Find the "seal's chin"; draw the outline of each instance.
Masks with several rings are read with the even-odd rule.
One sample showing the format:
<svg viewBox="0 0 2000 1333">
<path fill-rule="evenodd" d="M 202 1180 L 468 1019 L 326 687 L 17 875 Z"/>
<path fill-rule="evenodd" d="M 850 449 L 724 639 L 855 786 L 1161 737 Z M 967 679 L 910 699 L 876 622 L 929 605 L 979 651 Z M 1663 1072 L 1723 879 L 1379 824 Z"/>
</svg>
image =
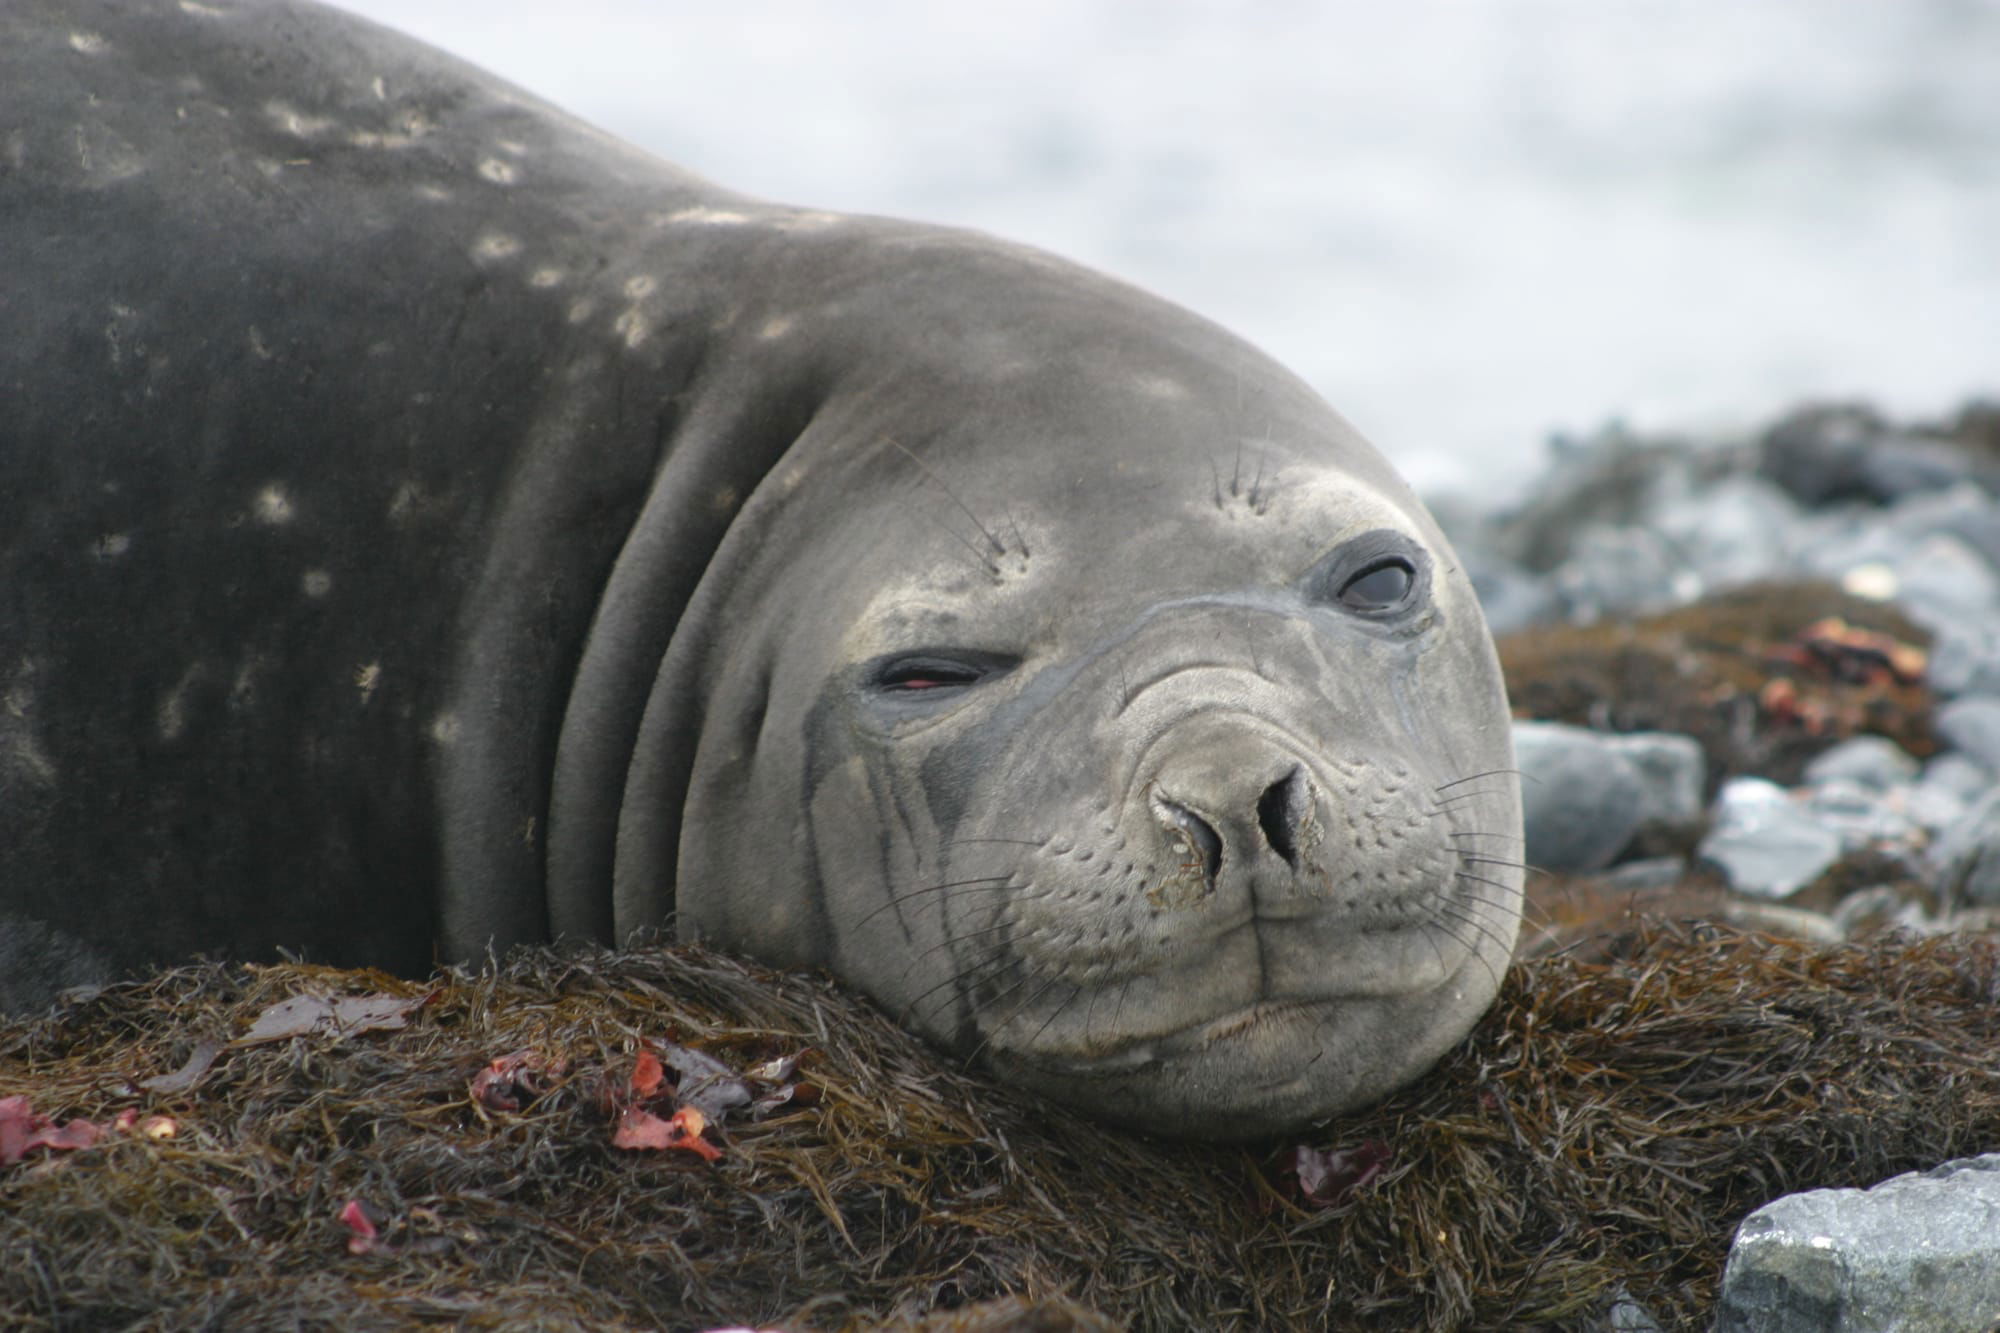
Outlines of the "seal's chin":
<svg viewBox="0 0 2000 1333">
<path fill-rule="evenodd" d="M 1070 1044 L 1011 1045 L 996 1039 L 987 1062 L 1002 1077 L 1084 1112 L 1144 1131 L 1179 1137 L 1238 1140 L 1291 1132 L 1372 1103 L 1421 1074 L 1468 1031 L 1493 998 L 1498 971 L 1469 956 L 1455 974 L 1426 992 L 1260 999 L 1161 1034 L 1117 1040 L 1089 1049 Z"/>
</svg>

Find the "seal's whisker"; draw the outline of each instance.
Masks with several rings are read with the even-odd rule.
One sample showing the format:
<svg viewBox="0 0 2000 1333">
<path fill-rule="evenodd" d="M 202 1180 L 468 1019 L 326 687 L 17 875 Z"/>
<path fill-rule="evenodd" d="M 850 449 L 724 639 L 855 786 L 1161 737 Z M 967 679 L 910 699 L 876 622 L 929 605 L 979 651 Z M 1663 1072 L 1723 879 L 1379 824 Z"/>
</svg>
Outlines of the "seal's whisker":
<svg viewBox="0 0 2000 1333">
<path fill-rule="evenodd" d="M 896 439 L 885 435 L 884 440 L 907 457 L 926 477 L 939 487 L 970 520 L 991 546 L 993 554 L 1005 554 L 1006 547 L 978 516 L 924 460 Z M 998 567 L 989 558 L 982 555 L 981 560 L 992 573 L 999 573 Z M 974 546 L 975 554 L 980 554 Z"/>
<path fill-rule="evenodd" d="M 994 948 L 990 957 L 952 973 L 908 1000 L 904 1006 L 904 1013 L 926 1018 L 920 1007 L 927 998 L 948 987 L 952 989 L 943 997 L 946 1001 L 964 997 L 964 993 L 974 986 L 983 984 L 1005 968 L 1013 959 L 1013 955 L 1003 945 Z"/>
<path fill-rule="evenodd" d="M 1448 916 L 1452 921 L 1469 927 L 1493 943 L 1507 949 L 1511 949 L 1510 943 L 1486 921 L 1464 904 L 1440 904 L 1437 910 L 1440 916 Z M 1461 943 L 1471 947 L 1472 942 L 1461 939 Z"/>
<path fill-rule="evenodd" d="M 1547 877 L 1552 873 L 1544 868 L 1521 861 L 1460 852 L 1459 857 L 1463 863 L 1497 866 L 1518 869 L 1525 873 Z"/>
<path fill-rule="evenodd" d="M 1517 842 L 1525 842 L 1523 835 L 1494 831 L 1472 830 L 1452 831 L 1444 836 L 1452 838 L 1488 837 Z"/>
<path fill-rule="evenodd" d="M 1517 768 L 1504 768 L 1483 771 L 1437 785 L 1433 791 L 1442 792 L 1461 785 L 1490 777 L 1510 775 L 1521 777 L 1526 776 Z"/>
<path fill-rule="evenodd" d="M 992 1041 L 1018 1017 L 1032 1006 L 1055 985 L 1062 983 L 1061 972 L 1051 972 L 1046 981 L 1024 1000 L 1014 1006 L 1000 1022 L 993 1025 L 982 1039 L 965 1058 L 964 1065 L 969 1069 Z M 1073 986 L 1071 996 L 1062 1003 L 1048 1021 L 1052 1021 L 1074 998 L 1079 989 Z M 1030 1045 L 1049 1024 L 1047 1020 L 1026 1045 Z M 1024 980 L 1030 979 L 1037 974 L 1032 972 Z M 1018 984 L 1007 993 L 1020 988 Z"/>
<path fill-rule="evenodd" d="M 960 889 L 992 892 L 1012 887 L 1013 873 L 938 883 L 896 894 L 858 920 L 855 927 L 863 926 L 884 912 L 898 907 L 914 899 Z M 942 897 L 934 900 L 942 903 Z"/>
<path fill-rule="evenodd" d="M 1070 994 L 1053 1010 L 1049 1016 L 1024 1045 L 1032 1048 L 1057 1018 L 1063 1014 L 1081 992 L 1081 987 L 1073 983 L 1070 987 Z"/>
</svg>

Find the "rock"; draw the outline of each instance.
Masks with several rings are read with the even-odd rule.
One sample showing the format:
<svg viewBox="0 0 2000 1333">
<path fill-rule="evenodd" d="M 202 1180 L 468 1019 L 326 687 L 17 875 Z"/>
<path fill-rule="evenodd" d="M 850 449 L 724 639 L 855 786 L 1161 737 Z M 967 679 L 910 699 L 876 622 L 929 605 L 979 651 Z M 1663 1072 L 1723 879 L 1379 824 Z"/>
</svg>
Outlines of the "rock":
<svg viewBox="0 0 2000 1333">
<path fill-rule="evenodd" d="M 1907 811 L 1903 788 L 1885 791 L 1843 779 L 1835 779 L 1804 789 L 1794 800 L 1812 821 L 1836 835 L 1844 853 L 1870 847 L 1891 853 L 1912 854 L 1928 840 Z"/>
<path fill-rule="evenodd" d="M 1612 615 L 1646 614 L 1691 601 L 1704 587 L 1700 575 L 1666 537 L 1648 528 L 1593 523 L 1583 528 L 1571 542 L 1572 556 L 1553 572 L 1550 581 L 1572 623 L 1591 624 Z"/>
<path fill-rule="evenodd" d="M 1964 754 L 1948 751 L 1933 757 L 1925 767 L 1918 785 L 1955 796 L 1962 805 L 1969 805 L 1981 799 L 1993 786 L 1993 780 L 1982 765 Z"/>
<path fill-rule="evenodd" d="M 1804 770 L 1804 781 L 1815 785 L 1838 781 L 1848 782 L 1881 792 L 1914 781 L 1921 770 L 1919 762 L 1894 742 L 1878 735 L 1860 735 L 1846 740 L 1808 761 Z"/>
<path fill-rule="evenodd" d="M 1606 887 L 1617 892 L 1629 894 L 1671 888 L 1686 875 L 1686 865 L 1682 858 L 1673 855 L 1630 860 L 1621 863 L 1605 872 L 1601 881 Z"/>
<path fill-rule="evenodd" d="M 1971 459 L 1965 450 L 1944 441 L 1890 433 L 1876 440 L 1860 460 L 1861 483 L 1873 497 L 1892 503 L 1920 493 L 1944 490 L 1967 480 L 1971 475 Z"/>
<path fill-rule="evenodd" d="M 1981 621 L 1954 621 L 1938 627 L 1926 673 L 1927 684 L 1937 695 L 1947 698 L 1968 694 L 2000 695 L 2000 619 Z"/>
<path fill-rule="evenodd" d="M 1849 590 L 1877 600 L 1893 600 L 1914 619 L 1933 632 L 1951 623 L 1989 620 L 2000 614 L 2000 573 L 1964 539 L 1950 532 L 1932 532 L 1912 537 L 1880 522 L 1864 522 L 1857 516 L 1845 515 L 1808 524 L 1801 540 L 1799 561 L 1802 571 L 1837 582 Z"/>
<path fill-rule="evenodd" d="M 2000 777 L 2000 696 L 1978 695 L 1958 698 L 1936 711 L 1935 724 L 1937 734 L 1947 746 L 1980 766 L 1990 777 Z"/>
<path fill-rule="evenodd" d="M 1990 790 L 1957 821 L 1944 830 L 1930 850 L 1931 881 L 1942 903 L 2000 907 L 2000 787 Z"/>
<path fill-rule="evenodd" d="M 1752 1213 L 1739 1227 L 1727 1261 L 1714 1326 L 1719 1333 L 1858 1333 L 1862 1330 L 1898 1330 L 1904 1333 L 1957 1333 L 1988 1328 L 2000 1306 L 2000 1154 L 1954 1161 L 1926 1172 L 1897 1176 L 1870 1189 L 1816 1190 L 1781 1198 Z"/>
<path fill-rule="evenodd" d="M 1722 477 L 1713 484 L 1661 500 L 1651 526 L 1669 541 L 1679 557 L 1699 575 L 1703 592 L 1784 577 L 1792 567 L 1791 542 L 1799 527 L 1802 513 L 1790 496 L 1766 479 L 1741 474 Z"/>
<path fill-rule="evenodd" d="M 1760 778 L 1735 778 L 1724 784 L 1713 808 L 1711 830 L 1698 847 L 1697 856 L 1718 866 L 1736 892 L 1767 899 L 1783 899 L 1813 880 L 1839 858 L 1843 848 L 1839 835 L 1817 822 L 1776 784 Z"/>
<path fill-rule="evenodd" d="M 1706 776 L 1706 757 L 1700 743 L 1690 736 L 1669 732 L 1637 732 L 1602 736 L 1603 743 L 1633 766 L 1641 784 L 1641 821 L 1684 826 L 1700 819 L 1704 812 L 1703 792 Z"/>
<path fill-rule="evenodd" d="M 1512 633 L 1560 619 L 1563 612 L 1562 599 L 1546 580 L 1501 557 L 1487 557 L 1479 560 L 1468 559 L 1471 580 L 1490 630 L 1496 635 Z"/>
<path fill-rule="evenodd" d="M 1516 722 L 1514 730 L 1517 764 L 1521 769 L 1527 863 L 1547 871 L 1569 873 L 1596 871 L 1609 864 L 1630 840 L 1642 820 L 1646 786 L 1631 763 L 1595 731 L 1554 723 Z"/>
<path fill-rule="evenodd" d="M 1884 423 L 1872 409 L 1860 404 L 1808 405 L 1792 412 L 1769 428 L 1760 441 L 1758 472 L 1805 505 L 1817 507 L 1844 500 L 1871 500 L 1875 497 L 1864 466 L 1870 444 L 1884 431 Z"/>
</svg>

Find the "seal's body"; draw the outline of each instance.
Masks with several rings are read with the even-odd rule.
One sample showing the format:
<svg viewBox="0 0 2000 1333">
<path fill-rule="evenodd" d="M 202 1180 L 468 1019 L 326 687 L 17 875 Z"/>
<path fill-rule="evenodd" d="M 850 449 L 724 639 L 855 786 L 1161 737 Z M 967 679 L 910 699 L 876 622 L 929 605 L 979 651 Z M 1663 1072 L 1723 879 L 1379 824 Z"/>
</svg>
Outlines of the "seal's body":
<svg viewBox="0 0 2000 1333">
<path fill-rule="evenodd" d="M 1471 591 L 1432 522 L 1383 460 L 1301 383 L 1228 334 L 1159 300 L 1036 252 L 964 232 L 778 207 L 708 186 L 439 53 L 360 20 L 291 0 L 16 0 L 0 56 L 0 992 L 20 1008 L 65 985 L 203 951 L 257 959 L 280 949 L 409 971 L 551 936 L 626 940 L 660 926 L 781 964 L 824 965 L 942 1043 L 1074 1104 L 1144 1128 L 1238 1135 L 1289 1127 L 1381 1095 L 1458 1039 L 1490 999 L 1516 930 L 1518 805 L 1499 670 Z"/>
</svg>

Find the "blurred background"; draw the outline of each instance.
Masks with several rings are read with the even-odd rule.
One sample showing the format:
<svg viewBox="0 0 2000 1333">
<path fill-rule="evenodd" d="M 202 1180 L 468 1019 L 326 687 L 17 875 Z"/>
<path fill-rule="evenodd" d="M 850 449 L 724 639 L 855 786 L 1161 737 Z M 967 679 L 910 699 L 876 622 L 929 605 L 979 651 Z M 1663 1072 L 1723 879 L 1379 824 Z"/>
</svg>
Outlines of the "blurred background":
<svg viewBox="0 0 2000 1333">
<path fill-rule="evenodd" d="M 723 185 L 790 202 L 964 224 L 1030 241 L 1152 288 L 1242 332 L 1309 380 L 1426 490 L 1504 495 L 1533 473 L 1551 432 L 1585 433 L 1608 421 L 1719 432 L 1753 423 L 1805 396 L 1867 397 L 1896 415 L 1941 415 L 1970 393 L 2000 391 L 2000 0 L 1148 0 L 1024 0 L 978 5 L 922 0 L 729 0 L 344 0 L 352 8 L 451 50 Z"/>
</svg>

